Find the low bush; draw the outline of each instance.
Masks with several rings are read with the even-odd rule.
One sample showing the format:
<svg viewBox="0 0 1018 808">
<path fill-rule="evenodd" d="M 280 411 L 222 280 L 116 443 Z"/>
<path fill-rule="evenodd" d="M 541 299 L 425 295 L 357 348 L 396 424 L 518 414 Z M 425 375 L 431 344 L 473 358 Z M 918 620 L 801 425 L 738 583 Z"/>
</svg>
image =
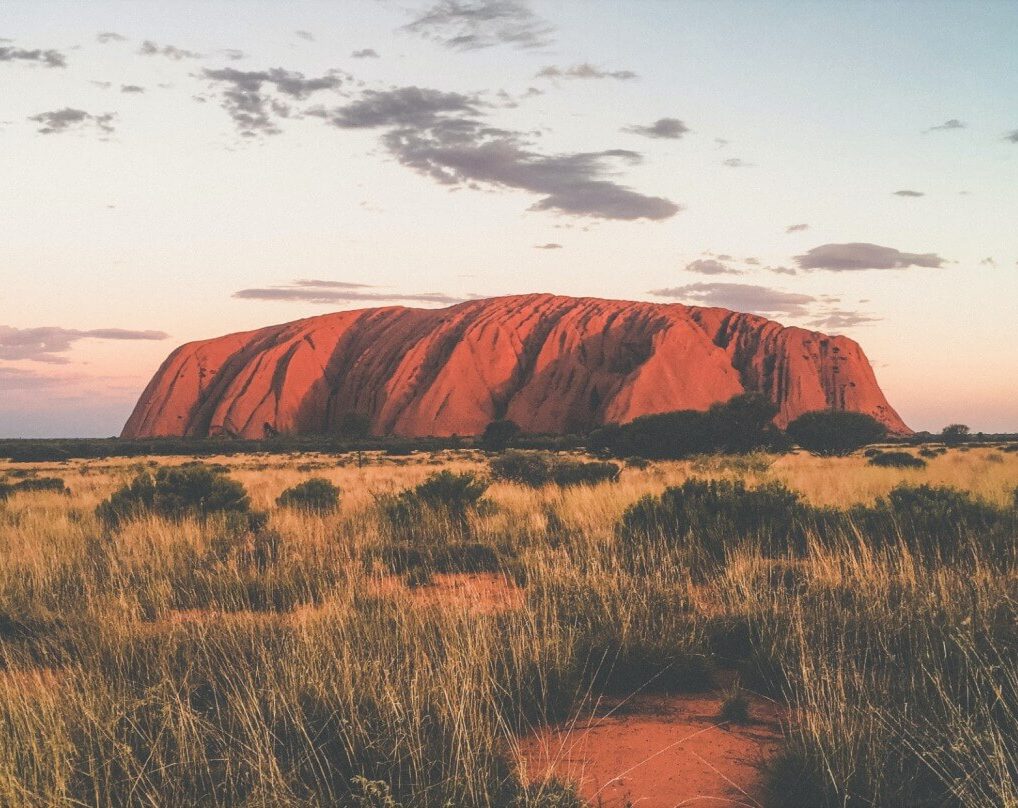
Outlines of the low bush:
<svg viewBox="0 0 1018 808">
<path fill-rule="evenodd" d="M 892 544 L 902 540 L 915 552 L 926 556 L 937 554 L 945 558 L 956 556 L 959 549 L 967 544 L 961 539 L 970 539 L 991 548 L 1007 542 L 1018 528 L 1018 491 L 1014 507 L 1001 508 L 953 488 L 927 485 L 913 486 L 900 485 L 884 497 L 878 498 L 872 506 L 856 506 L 848 511 L 848 518 L 860 532 L 879 544 Z M 989 558 L 998 556 L 994 551 Z"/>
<path fill-rule="evenodd" d="M 317 514 L 328 514 L 336 511 L 339 507 L 340 489 L 325 478 L 310 478 L 283 491 L 276 501 L 278 506 L 295 509 Z"/>
<path fill-rule="evenodd" d="M 868 464 L 880 467 L 903 468 L 925 468 L 927 464 L 925 460 L 903 451 L 889 451 L 875 454 L 869 458 Z"/>
<path fill-rule="evenodd" d="M 70 493 L 63 480 L 55 477 L 24 478 L 13 484 L 6 481 L 0 481 L 0 502 L 17 492 L 56 492 L 66 494 Z"/>
<path fill-rule="evenodd" d="M 742 538 L 763 540 L 765 547 L 780 552 L 788 549 L 803 550 L 809 529 L 823 513 L 801 501 L 798 495 L 777 482 L 749 489 L 743 481 L 691 479 L 679 486 L 667 488 L 659 497 L 646 496 L 626 510 L 619 525 L 620 536 L 625 540 L 639 541 L 641 537 L 659 538 L 671 542 L 689 539 L 692 547 L 703 552 L 714 562 L 722 561 L 727 549 Z"/>
<path fill-rule="evenodd" d="M 127 520 L 149 513 L 170 519 L 180 519 L 188 517 L 204 518 L 215 513 L 247 515 L 251 513 L 250 501 L 242 484 L 230 478 L 223 472 L 200 464 L 187 464 L 183 466 L 159 468 L 154 478 L 148 472 L 142 471 L 127 485 L 117 491 L 97 508 L 97 516 L 102 523 L 110 527 L 115 527 Z"/>
<path fill-rule="evenodd" d="M 448 533 L 461 536 L 467 528 L 470 513 L 477 509 L 488 486 L 488 481 L 469 472 L 459 473 L 444 470 L 432 474 L 414 488 L 376 498 L 377 506 L 384 522 L 399 537 L 409 539 L 428 539 Z"/>
<path fill-rule="evenodd" d="M 565 487 L 575 485 L 593 485 L 601 482 L 617 480 L 620 472 L 619 466 L 615 463 L 600 461 L 585 461 L 552 457 L 547 455 L 533 452 L 510 451 L 491 460 L 489 467 L 494 478 L 530 486 L 537 487 L 550 483 Z"/>
</svg>

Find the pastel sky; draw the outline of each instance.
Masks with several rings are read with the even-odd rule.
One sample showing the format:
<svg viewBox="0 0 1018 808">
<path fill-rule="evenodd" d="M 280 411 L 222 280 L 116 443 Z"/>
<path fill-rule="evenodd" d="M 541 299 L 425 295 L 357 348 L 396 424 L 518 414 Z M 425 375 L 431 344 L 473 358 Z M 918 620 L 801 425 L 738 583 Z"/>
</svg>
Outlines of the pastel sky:
<svg viewBox="0 0 1018 808">
<path fill-rule="evenodd" d="M 562 0 L 76 1 L 4 0 L 0 25 L 0 437 L 118 434 L 143 386 L 170 349 L 183 342 L 345 308 L 393 304 L 438 306 L 465 299 L 534 291 L 724 306 L 854 338 L 864 346 L 887 397 L 913 428 L 937 430 L 955 420 L 985 431 L 1018 431 L 1018 3 L 679 2 L 675 0 Z"/>
</svg>

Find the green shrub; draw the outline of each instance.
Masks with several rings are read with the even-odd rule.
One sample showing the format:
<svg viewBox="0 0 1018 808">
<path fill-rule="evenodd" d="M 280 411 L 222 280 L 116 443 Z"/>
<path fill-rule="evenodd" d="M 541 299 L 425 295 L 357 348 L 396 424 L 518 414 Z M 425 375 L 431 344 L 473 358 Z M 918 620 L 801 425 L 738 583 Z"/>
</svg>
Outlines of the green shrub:
<svg viewBox="0 0 1018 808">
<path fill-rule="evenodd" d="M 916 552 L 925 555 L 937 553 L 944 557 L 954 557 L 962 544 L 960 540 L 965 536 L 991 547 L 1007 542 L 1018 528 L 1018 500 L 1013 508 L 999 508 L 968 493 L 947 487 L 924 485 L 917 486 L 898 485 L 886 497 L 878 498 L 872 506 L 857 506 L 849 511 L 850 519 L 863 534 L 880 543 L 903 541 Z"/>
<path fill-rule="evenodd" d="M 458 473 L 445 470 L 432 474 L 416 487 L 393 494 L 378 496 L 376 501 L 380 514 L 391 530 L 401 537 L 411 539 L 426 539 L 440 535 L 446 530 L 462 533 L 467 528 L 469 514 L 476 509 L 488 487 L 487 481 L 470 472 Z"/>
<path fill-rule="evenodd" d="M 277 506 L 297 509 L 317 514 L 328 514 L 336 511 L 339 505 L 340 489 L 325 478 L 311 478 L 283 491 L 276 501 Z"/>
<path fill-rule="evenodd" d="M 748 489 L 743 481 L 690 479 L 680 486 L 667 488 L 659 497 L 645 496 L 625 511 L 619 526 L 621 537 L 636 542 L 642 537 L 661 538 L 671 542 L 689 540 L 715 562 L 724 559 L 726 549 L 743 538 L 757 538 L 765 540 L 765 545 L 777 551 L 793 548 L 801 550 L 804 546 L 808 529 L 820 515 L 819 511 L 800 501 L 799 496 L 779 483 L 772 483 Z"/>
<path fill-rule="evenodd" d="M 17 483 L 10 483 L 6 481 L 0 481 L 0 502 L 16 492 L 43 492 L 48 491 L 66 494 L 70 493 L 62 478 L 50 477 L 20 479 Z"/>
<path fill-rule="evenodd" d="M 879 452 L 868 459 L 868 464 L 880 467 L 905 468 L 924 468 L 927 464 L 925 460 L 903 451 Z"/>
<path fill-rule="evenodd" d="M 789 437 L 806 450 L 824 456 L 844 456 L 857 449 L 880 440 L 886 435 L 886 427 L 871 416 L 862 413 L 834 410 L 818 410 L 803 414 L 787 425 L 786 430 Z"/>
<path fill-rule="evenodd" d="M 493 477 L 504 480 L 534 487 L 538 487 L 550 483 L 565 487 L 566 486 L 586 484 L 591 485 L 606 481 L 613 481 L 618 478 L 620 470 L 617 464 L 601 461 L 587 461 L 557 458 L 534 452 L 513 451 L 501 455 L 492 459 L 489 465 Z"/>
<path fill-rule="evenodd" d="M 240 514 L 246 516 L 250 515 L 250 501 L 242 484 L 230 478 L 221 471 L 198 464 L 187 464 L 183 466 L 159 468 L 154 478 L 147 472 L 141 472 L 127 485 L 117 491 L 97 508 L 97 517 L 108 526 L 113 527 L 147 512 L 169 519 L 180 519 L 188 517 L 204 518 L 212 514 Z"/>
</svg>

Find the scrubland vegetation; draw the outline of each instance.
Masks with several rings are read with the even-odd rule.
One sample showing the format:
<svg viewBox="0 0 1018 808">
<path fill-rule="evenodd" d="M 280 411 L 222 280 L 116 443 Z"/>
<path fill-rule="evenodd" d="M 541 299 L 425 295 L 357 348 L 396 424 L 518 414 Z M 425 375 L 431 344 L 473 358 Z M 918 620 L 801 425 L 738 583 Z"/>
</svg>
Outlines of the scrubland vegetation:
<svg viewBox="0 0 1018 808">
<path fill-rule="evenodd" d="M 762 694 L 788 705 L 785 747 L 767 766 L 760 802 L 778 806 L 1018 806 L 1017 455 L 1002 446 L 905 452 L 926 464 L 870 463 L 883 454 L 819 457 L 806 454 L 704 455 L 681 461 L 607 463 L 584 456 L 451 450 L 413 455 L 237 455 L 188 464 L 181 458 L 0 465 L 0 806 L 575 806 L 580 803 L 568 783 L 533 781 L 520 759 L 519 740 L 540 726 L 586 714 L 604 696 L 715 690 L 737 673 L 718 721 L 750 721 L 745 693 Z M 422 597 L 438 575 L 503 574 L 506 595 L 489 603 Z"/>
</svg>

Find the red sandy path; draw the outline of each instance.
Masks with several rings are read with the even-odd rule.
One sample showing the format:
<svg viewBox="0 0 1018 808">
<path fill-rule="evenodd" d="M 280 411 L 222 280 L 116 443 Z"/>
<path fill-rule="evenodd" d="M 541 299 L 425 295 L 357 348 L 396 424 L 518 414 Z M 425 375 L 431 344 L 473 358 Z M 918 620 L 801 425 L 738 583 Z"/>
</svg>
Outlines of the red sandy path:
<svg viewBox="0 0 1018 808">
<path fill-rule="evenodd" d="M 747 726 L 718 726 L 717 716 L 724 697 L 716 695 L 637 696 L 623 704 L 607 705 L 588 721 L 569 727 L 552 727 L 521 741 L 521 767 L 526 778 L 537 783 L 552 776 L 576 784 L 582 797 L 596 805 L 614 808 L 631 804 L 637 808 L 704 808 L 708 806 L 761 806 L 762 763 L 776 752 L 781 739 L 781 708 L 762 699 L 751 698 L 753 723 Z"/>
</svg>

